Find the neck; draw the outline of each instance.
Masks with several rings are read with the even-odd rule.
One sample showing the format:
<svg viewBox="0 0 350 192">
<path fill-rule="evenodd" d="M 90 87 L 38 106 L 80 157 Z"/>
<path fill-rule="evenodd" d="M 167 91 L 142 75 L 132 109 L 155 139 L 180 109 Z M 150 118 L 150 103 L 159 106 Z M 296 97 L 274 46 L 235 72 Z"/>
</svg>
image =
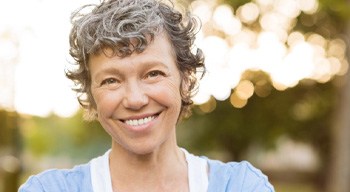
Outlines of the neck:
<svg viewBox="0 0 350 192">
<path fill-rule="evenodd" d="M 157 188 L 164 191 L 164 185 L 168 185 L 170 181 L 185 181 L 187 184 L 187 163 L 184 155 L 177 145 L 175 136 L 169 139 L 160 146 L 149 153 L 143 154 L 135 154 L 123 148 L 117 143 L 113 142 L 112 146 L 112 150 L 110 154 L 110 172 L 113 186 L 118 186 L 119 192 L 121 188 L 130 190 L 130 183 L 135 189 L 139 185 L 143 191 L 149 186 L 148 190 L 154 191 L 156 189 L 150 189 L 160 184 Z"/>
</svg>

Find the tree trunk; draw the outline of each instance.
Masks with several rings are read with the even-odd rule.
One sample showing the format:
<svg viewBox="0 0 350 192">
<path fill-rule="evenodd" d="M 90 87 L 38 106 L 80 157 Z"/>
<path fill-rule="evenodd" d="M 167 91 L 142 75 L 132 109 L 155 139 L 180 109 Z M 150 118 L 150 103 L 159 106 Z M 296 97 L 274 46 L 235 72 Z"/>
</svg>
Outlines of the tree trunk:
<svg viewBox="0 0 350 192">
<path fill-rule="evenodd" d="M 335 113 L 334 122 L 332 129 L 332 136 L 331 163 L 330 168 L 331 168 L 327 186 L 327 192 L 350 192 L 350 72 L 349 70 L 344 78 L 345 82 L 344 86 L 340 91 L 340 96 L 338 102 L 338 107 Z M 350 34 L 350 22 L 347 22 L 347 34 Z M 347 52 L 348 60 L 350 57 L 350 48 L 348 48 Z M 348 38 L 346 44 L 350 46 L 350 41 Z"/>
</svg>

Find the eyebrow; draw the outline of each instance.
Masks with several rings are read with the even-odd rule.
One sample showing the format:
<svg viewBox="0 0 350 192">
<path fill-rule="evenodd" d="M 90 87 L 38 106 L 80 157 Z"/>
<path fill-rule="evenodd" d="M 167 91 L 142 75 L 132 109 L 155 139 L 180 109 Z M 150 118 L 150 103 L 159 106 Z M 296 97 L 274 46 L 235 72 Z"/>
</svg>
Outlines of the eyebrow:
<svg viewBox="0 0 350 192">
<path fill-rule="evenodd" d="M 166 68 L 164 69 L 169 69 L 169 67 L 167 65 L 160 61 L 144 61 L 146 62 L 142 62 L 141 65 L 145 67 L 143 68 L 151 68 L 156 66 L 160 66 Z"/>
<path fill-rule="evenodd" d="M 120 70 L 119 72 L 118 68 L 110 67 L 103 67 L 103 68 L 96 72 L 96 76 L 98 76 L 102 74 L 120 74 Z"/>
<path fill-rule="evenodd" d="M 119 76 L 123 76 L 119 69 L 115 67 L 108 66 L 103 68 L 97 72 L 96 72 L 94 76 L 98 79 L 101 75 L 107 75 L 112 74 L 116 75 L 115 74 Z M 169 67 L 167 65 L 160 61 L 146 61 L 138 64 L 142 66 L 141 70 L 144 70 L 149 69 L 156 66 L 160 66 L 165 69 L 168 70 L 169 70 Z"/>
</svg>

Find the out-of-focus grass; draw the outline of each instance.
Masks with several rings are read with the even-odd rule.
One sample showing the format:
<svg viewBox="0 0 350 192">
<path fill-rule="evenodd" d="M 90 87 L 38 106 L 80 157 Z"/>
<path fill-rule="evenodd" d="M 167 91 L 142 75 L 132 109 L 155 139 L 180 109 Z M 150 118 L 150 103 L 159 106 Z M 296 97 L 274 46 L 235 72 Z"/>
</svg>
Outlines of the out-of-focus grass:
<svg viewBox="0 0 350 192">
<path fill-rule="evenodd" d="M 317 191 L 315 187 L 311 184 L 303 183 L 283 183 L 285 182 L 281 183 L 277 182 L 278 183 L 274 183 L 274 187 L 276 192 L 315 192 Z"/>
</svg>

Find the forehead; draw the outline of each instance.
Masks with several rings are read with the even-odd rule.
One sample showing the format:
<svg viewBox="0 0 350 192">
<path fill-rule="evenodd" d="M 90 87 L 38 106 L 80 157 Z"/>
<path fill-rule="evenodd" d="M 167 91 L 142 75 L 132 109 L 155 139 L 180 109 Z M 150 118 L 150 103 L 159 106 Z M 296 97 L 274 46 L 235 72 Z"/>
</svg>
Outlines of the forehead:
<svg viewBox="0 0 350 192">
<path fill-rule="evenodd" d="M 145 48 L 141 53 L 137 53 L 135 50 L 131 56 L 142 55 L 168 55 L 172 57 L 172 59 L 175 55 L 175 52 L 171 43 L 167 35 L 163 32 L 162 33 L 156 34 L 153 39 L 152 41 L 151 38 L 147 38 L 148 42 L 148 44 Z M 133 42 L 133 41 L 134 40 L 130 41 Z"/>
<path fill-rule="evenodd" d="M 175 52 L 171 44 L 169 39 L 165 33 L 160 33 L 154 36 L 153 40 L 149 39 L 149 43 L 142 52 L 133 51 L 132 54 L 125 56 L 119 56 L 110 48 L 106 48 L 100 51 L 100 53 L 90 55 L 89 62 L 89 66 L 90 70 L 95 69 L 104 64 L 114 65 L 120 63 L 130 64 L 131 63 L 140 63 L 156 61 L 157 62 L 161 62 L 167 64 L 176 64 Z"/>
</svg>

